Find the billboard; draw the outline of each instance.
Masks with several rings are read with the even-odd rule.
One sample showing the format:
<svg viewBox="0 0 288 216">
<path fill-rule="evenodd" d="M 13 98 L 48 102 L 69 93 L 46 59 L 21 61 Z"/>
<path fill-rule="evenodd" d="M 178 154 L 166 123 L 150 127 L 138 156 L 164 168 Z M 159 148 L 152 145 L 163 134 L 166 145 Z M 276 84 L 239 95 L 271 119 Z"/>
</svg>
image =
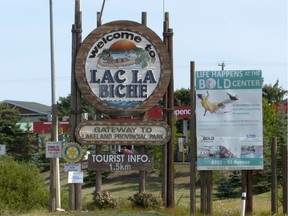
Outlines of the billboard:
<svg viewBox="0 0 288 216">
<path fill-rule="evenodd" d="M 244 170 L 263 169 L 263 136 L 262 113 L 262 78 L 261 71 L 248 70 L 246 71 L 196 71 L 196 125 L 197 147 L 197 166 L 198 170 Z"/>
</svg>

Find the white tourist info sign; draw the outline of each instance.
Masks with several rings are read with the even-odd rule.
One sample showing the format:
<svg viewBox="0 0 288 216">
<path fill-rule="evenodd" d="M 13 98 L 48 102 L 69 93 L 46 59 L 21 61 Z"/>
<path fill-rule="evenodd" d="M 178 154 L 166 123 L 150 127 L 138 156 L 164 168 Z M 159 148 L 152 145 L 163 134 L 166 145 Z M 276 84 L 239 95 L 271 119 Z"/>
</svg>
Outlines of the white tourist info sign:
<svg viewBox="0 0 288 216">
<path fill-rule="evenodd" d="M 262 76 L 261 71 L 251 70 L 245 71 L 196 71 L 196 122 L 197 144 L 197 166 L 198 170 L 244 170 L 263 169 L 263 135 L 262 112 Z"/>
</svg>

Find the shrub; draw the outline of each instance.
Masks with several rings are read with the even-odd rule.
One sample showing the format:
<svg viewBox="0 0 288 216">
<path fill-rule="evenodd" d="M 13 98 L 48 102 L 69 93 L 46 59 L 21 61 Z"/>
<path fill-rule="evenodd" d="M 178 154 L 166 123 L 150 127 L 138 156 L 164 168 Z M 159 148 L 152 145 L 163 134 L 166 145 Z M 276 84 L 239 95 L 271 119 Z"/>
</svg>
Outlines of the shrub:
<svg viewBox="0 0 288 216">
<path fill-rule="evenodd" d="M 115 208 L 117 207 L 118 203 L 115 197 L 114 199 L 113 197 L 109 192 L 105 191 L 98 193 L 95 191 L 93 194 L 93 204 L 100 209 Z"/>
<path fill-rule="evenodd" d="M 240 172 L 238 171 L 231 171 L 233 172 L 228 172 L 224 173 L 224 175 L 218 179 L 217 184 L 218 184 L 217 189 L 216 197 L 220 199 L 233 198 L 240 197 L 241 193 L 241 181 Z"/>
<path fill-rule="evenodd" d="M 131 197 L 128 198 L 128 200 L 132 202 L 132 205 L 139 208 L 161 208 L 159 207 L 163 206 L 163 202 L 161 198 L 156 196 L 149 192 L 145 192 L 145 191 L 143 192 L 139 192 L 135 194 Z"/>
<path fill-rule="evenodd" d="M 35 165 L 29 163 L 19 162 L 14 161 L 12 157 L 4 156 L 0 158 L 0 213 L 8 210 L 16 212 L 25 212 L 34 209 L 45 207 L 49 206 L 48 192 L 48 188 L 45 184 L 44 180 L 40 177 L 39 172 Z"/>
</svg>

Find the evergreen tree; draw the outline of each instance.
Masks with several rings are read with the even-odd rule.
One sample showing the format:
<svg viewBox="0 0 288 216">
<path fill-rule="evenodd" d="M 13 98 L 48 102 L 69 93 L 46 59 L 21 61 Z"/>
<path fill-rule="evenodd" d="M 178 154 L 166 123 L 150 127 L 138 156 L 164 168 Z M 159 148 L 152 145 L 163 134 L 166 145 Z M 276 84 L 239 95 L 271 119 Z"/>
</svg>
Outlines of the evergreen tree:
<svg viewBox="0 0 288 216">
<path fill-rule="evenodd" d="M 6 149 L 7 153 L 13 154 L 17 153 L 20 149 L 18 148 L 21 148 L 20 143 L 20 142 L 22 138 L 21 136 L 22 132 L 19 125 L 16 124 L 19 120 L 19 113 L 18 111 L 14 109 L 10 109 L 7 105 L 3 104 L 0 104 L 0 143 L 6 145 Z"/>
<path fill-rule="evenodd" d="M 174 93 L 174 102 L 175 106 L 177 106 L 186 105 L 186 106 L 190 105 L 190 89 L 181 88 L 180 90 L 176 90 Z"/>
<path fill-rule="evenodd" d="M 216 197 L 220 198 L 218 199 L 234 198 L 239 197 L 241 193 L 241 181 L 240 172 L 238 171 L 233 171 L 231 172 L 224 172 L 217 182 L 217 190 Z"/>
<path fill-rule="evenodd" d="M 58 101 L 57 100 L 58 117 L 61 118 L 64 116 L 70 116 L 71 114 L 71 96 L 70 94 L 66 97 L 60 97 Z M 93 119 L 96 112 L 95 108 L 89 102 L 83 98 L 82 99 L 82 103 L 81 112 L 84 113 L 88 113 L 88 115 L 89 119 Z"/>
<path fill-rule="evenodd" d="M 4 104 L 0 104 L 0 144 L 6 144 L 6 150 L 7 154 L 11 155 L 15 159 L 19 161 L 32 162 L 42 169 L 47 162 L 45 157 L 40 160 L 40 158 L 42 155 L 38 154 L 38 145 L 36 137 L 32 134 L 28 124 L 25 130 L 21 129 L 19 124 L 16 124 L 20 121 L 19 113 L 16 109 L 12 109 L 3 103 Z"/>
<path fill-rule="evenodd" d="M 287 90 L 286 90 L 281 86 L 279 86 L 279 81 L 278 79 L 274 85 L 269 85 L 265 84 L 262 89 L 263 97 L 269 104 L 281 103 L 286 102 L 287 104 L 287 98 L 284 98 L 287 96 L 288 92 Z"/>
</svg>

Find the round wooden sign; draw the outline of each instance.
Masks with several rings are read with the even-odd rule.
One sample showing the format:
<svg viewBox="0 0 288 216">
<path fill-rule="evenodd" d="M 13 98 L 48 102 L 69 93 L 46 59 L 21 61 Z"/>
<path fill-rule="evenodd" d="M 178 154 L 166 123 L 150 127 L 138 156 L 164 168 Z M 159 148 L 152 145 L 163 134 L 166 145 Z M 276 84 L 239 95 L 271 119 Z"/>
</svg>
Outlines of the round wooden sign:
<svg viewBox="0 0 288 216">
<path fill-rule="evenodd" d="M 76 77 L 77 83 L 82 94 L 96 109 L 114 116 L 133 116 L 144 112 L 155 105 L 163 96 L 169 84 L 171 73 L 171 62 L 169 54 L 165 45 L 155 32 L 143 25 L 132 21 L 115 21 L 101 26 L 91 32 L 83 42 L 77 54 L 76 61 Z"/>
</svg>

